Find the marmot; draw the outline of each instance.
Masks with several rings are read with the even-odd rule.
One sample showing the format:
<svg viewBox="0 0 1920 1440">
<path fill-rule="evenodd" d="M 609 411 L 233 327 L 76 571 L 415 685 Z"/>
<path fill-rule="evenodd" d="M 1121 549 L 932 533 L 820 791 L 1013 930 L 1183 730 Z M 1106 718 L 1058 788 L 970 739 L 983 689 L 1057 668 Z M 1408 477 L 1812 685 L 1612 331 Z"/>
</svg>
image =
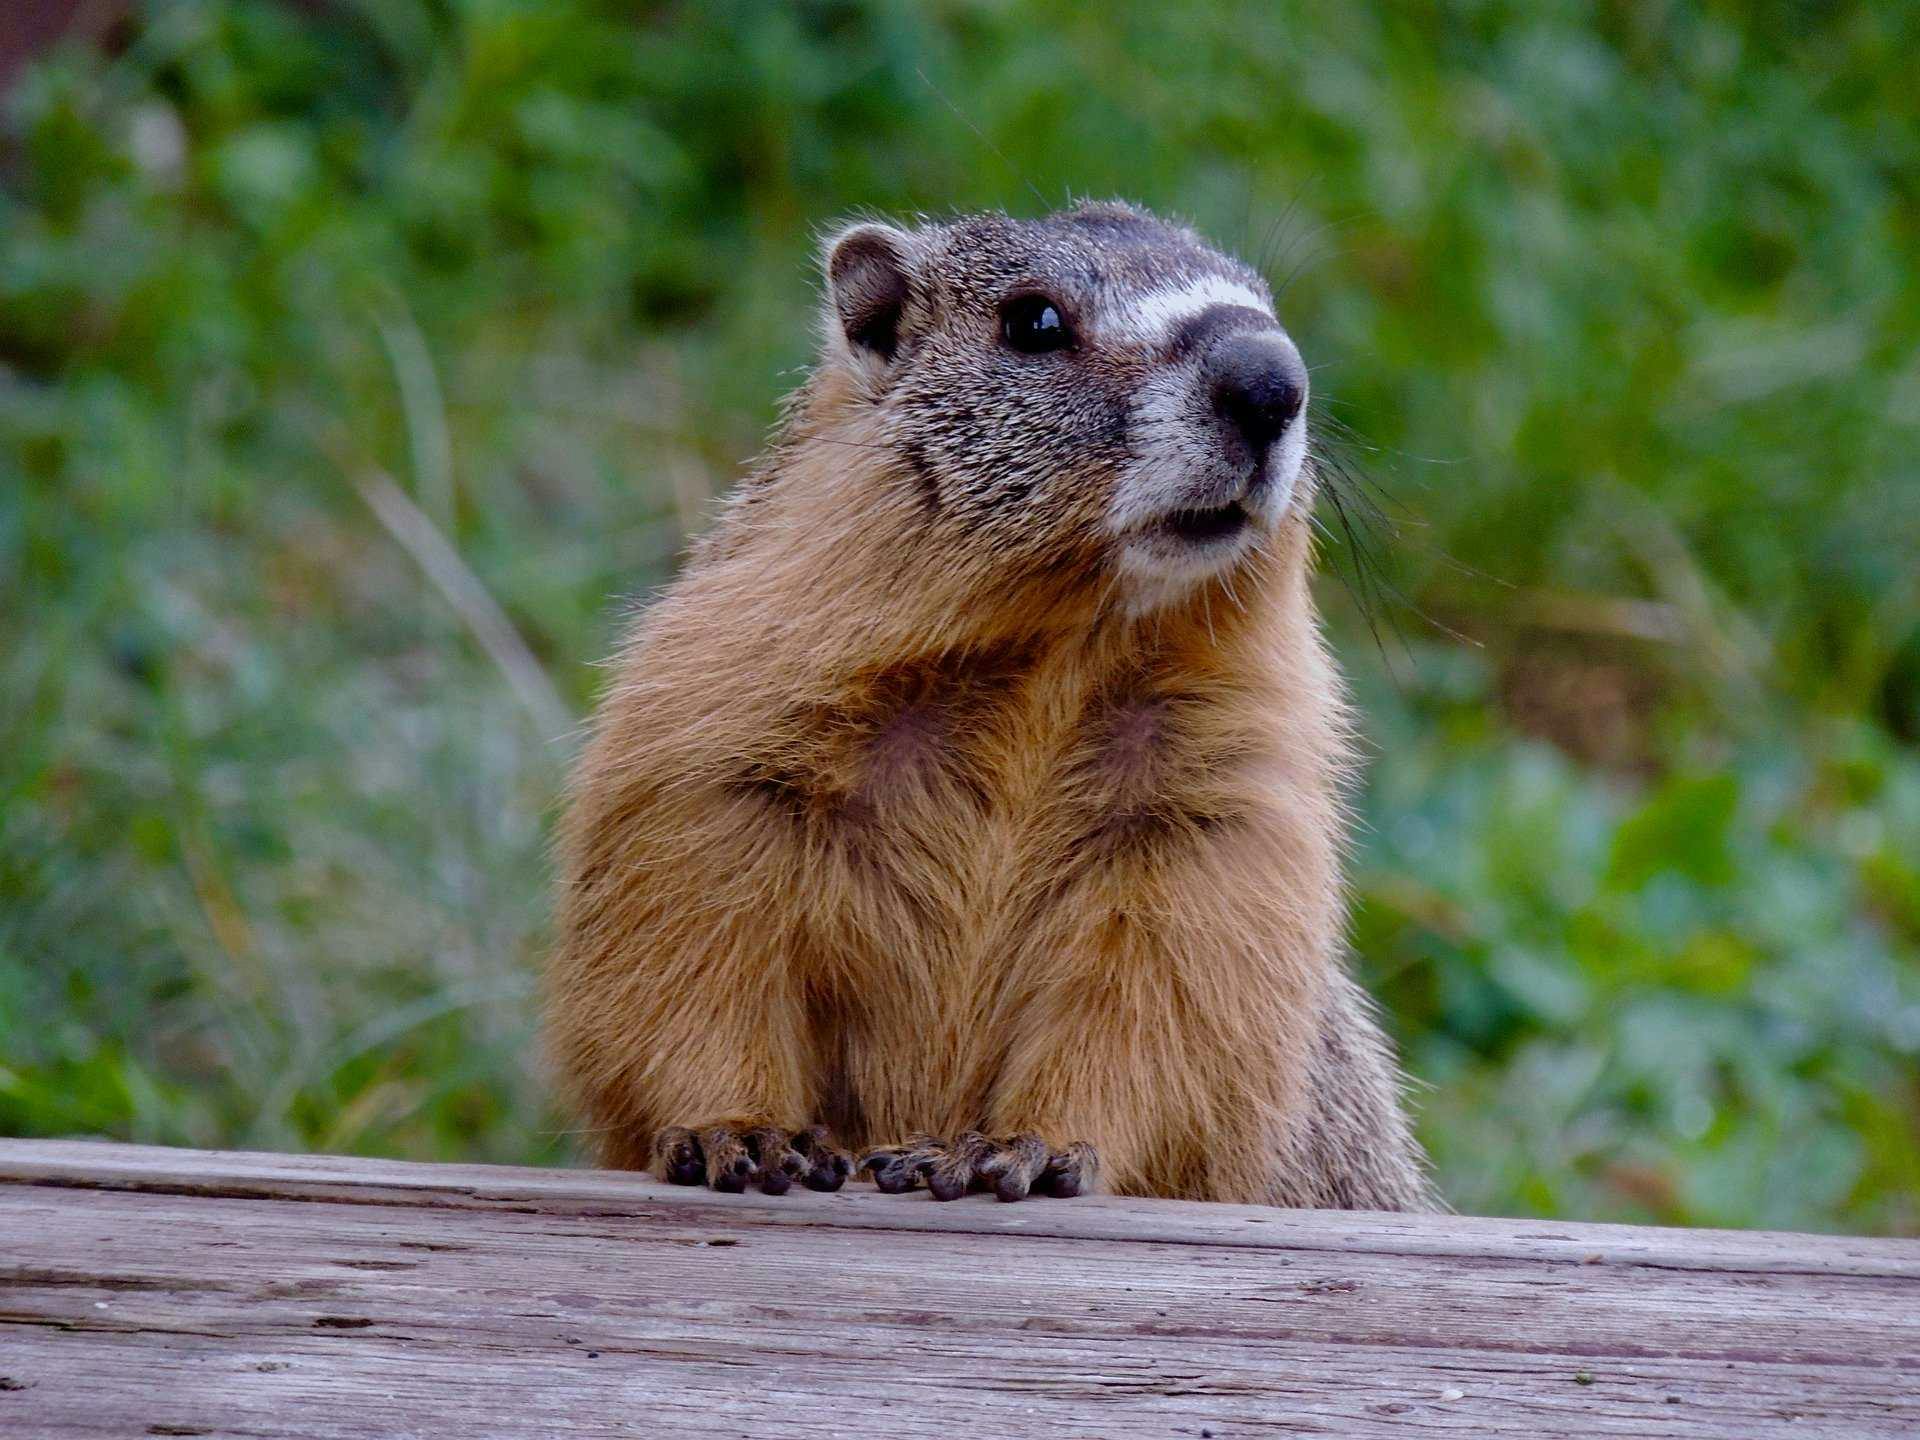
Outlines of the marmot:
<svg viewBox="0 0 1920 1440">
<path fill-rule="evenodd" d="M 883 1190 L 1071 1195 L 1096 1185 L 1124 1194 L 1301 1206 L 1407 1209 L 1434 1204 L 1388 1047 L 1343 956 L 1343 782 L 1351 762 L 1348 714 L 1309 596 L 1308 374 L 1261 278 L 1183 229 L 1123 204 L 1089 204 L 1036 221 L 988 213 L 911 226 L 857 222 L 825 245 L 824 353 L 769 446 L 674 585 L 633 626 L 578 767 L 561 835 L 559 937 L 549 972 L 550 1050 L 602 1163 L 724 1189 L 837 1188 L 860 1161 Z"/>
</svg>

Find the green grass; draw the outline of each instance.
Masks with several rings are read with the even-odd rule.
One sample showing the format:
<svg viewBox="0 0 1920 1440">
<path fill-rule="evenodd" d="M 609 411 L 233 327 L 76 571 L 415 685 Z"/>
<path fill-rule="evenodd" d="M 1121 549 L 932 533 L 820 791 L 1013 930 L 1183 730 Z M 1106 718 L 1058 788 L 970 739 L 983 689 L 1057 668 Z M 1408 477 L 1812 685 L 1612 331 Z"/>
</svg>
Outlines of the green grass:
<svg viewBox="0 0 1920 1440">
<path fill-rule="evenodd" d="M 835 217 L 1123 194 L 1181 215 L 1268 267 L 1350 456 L 1387 495 L 1370 553 L 1330 547 L 1324 598 L 1374 752 L 1354 866 L 1357 950 L 1425 1091 L 1420 1124 L 1451 1198 L 1465 1210 L 1905 1233 L 1920 1230 L 1920 148 L 1912 7 L 1642 4 L 1231 5 L 727 4 L 650 11 L 549 0 L 299 7 L 185 0 L 144 10 L 111 57 L 75 48 L 45 56 L 5 94 L 0 165 L 0 1132 L 534 1161 L 568 1155 L 533 1050 L 533 978 L 546 927 L 546 832 L 573 739 L 628 599 L 648 594 L 754 449 L 811 346 L 813 233 Z M 464 567 L 451 590 L 421 560 L 437 534 Z M 423 521 L 375 509 L 391 476 Z M 500 606 L 525 652 L 487 631 L 486 603 Z"/>
</svg>

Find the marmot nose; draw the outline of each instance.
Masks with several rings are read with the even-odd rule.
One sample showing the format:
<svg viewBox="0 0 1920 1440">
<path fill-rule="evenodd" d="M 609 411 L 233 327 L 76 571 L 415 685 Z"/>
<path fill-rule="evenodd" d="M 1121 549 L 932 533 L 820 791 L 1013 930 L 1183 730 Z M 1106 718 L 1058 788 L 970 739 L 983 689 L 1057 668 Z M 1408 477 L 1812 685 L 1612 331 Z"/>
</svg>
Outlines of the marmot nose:
<svg viewBox="0 0 1920 1440">
<path fill-rule="evenodd" d="M 1264 455 L 1266 448 L 1288 428 L 1300 411 L 1306 391 L 1306 370 L 1292 342 L 1274 330 L 1233 334 L 1220 341 L 1207 356 L 1206 369 L 1214 411 L 1237 430 L 1256 457 Z"/>
</svg>

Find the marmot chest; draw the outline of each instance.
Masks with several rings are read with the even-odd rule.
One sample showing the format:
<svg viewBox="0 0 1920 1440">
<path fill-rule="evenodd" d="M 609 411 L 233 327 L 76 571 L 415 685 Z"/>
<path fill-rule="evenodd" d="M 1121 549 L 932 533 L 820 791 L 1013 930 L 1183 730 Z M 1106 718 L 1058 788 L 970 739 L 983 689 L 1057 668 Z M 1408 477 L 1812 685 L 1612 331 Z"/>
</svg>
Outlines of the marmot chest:
<svg viewBox="0 0 1920 1440">
<path fill-rule="evenodd" d="M 950 944 L 1004 944 L 1007 930 L 1033 921 L 1035 908 L 1083 883 L 1133 873 L 1217 840 L 1246 810 L 1252 748 L 1220 722 L 1216 706 L 1195 689 L 1136 675 L 1114 680 L 1007 666 L 888 678 L 853 703 L 809 716 L 804 766 L 788 799 L 833 894 L 890 929 L 937 932 Z"/>
</svg>

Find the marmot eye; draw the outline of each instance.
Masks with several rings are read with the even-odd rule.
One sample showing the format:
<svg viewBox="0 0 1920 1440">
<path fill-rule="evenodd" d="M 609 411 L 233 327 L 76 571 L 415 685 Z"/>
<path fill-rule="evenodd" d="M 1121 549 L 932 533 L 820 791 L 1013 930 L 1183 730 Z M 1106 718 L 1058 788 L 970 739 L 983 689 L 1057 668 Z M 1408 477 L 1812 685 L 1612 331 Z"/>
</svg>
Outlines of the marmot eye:
<svg viewBox="0 0 1920 1440">
<path fill-rule="evenodd" d="M 1060 307 L 1048 297 L 1038 294 L 1024 294 L 1010 298 L 1001 306 L 1001 329 L 1003 341 L 1011 348 L 1022 353 L 1037 354 L 1063 349 L 1072 342 L 1072 334 Z"/>
</svg>

